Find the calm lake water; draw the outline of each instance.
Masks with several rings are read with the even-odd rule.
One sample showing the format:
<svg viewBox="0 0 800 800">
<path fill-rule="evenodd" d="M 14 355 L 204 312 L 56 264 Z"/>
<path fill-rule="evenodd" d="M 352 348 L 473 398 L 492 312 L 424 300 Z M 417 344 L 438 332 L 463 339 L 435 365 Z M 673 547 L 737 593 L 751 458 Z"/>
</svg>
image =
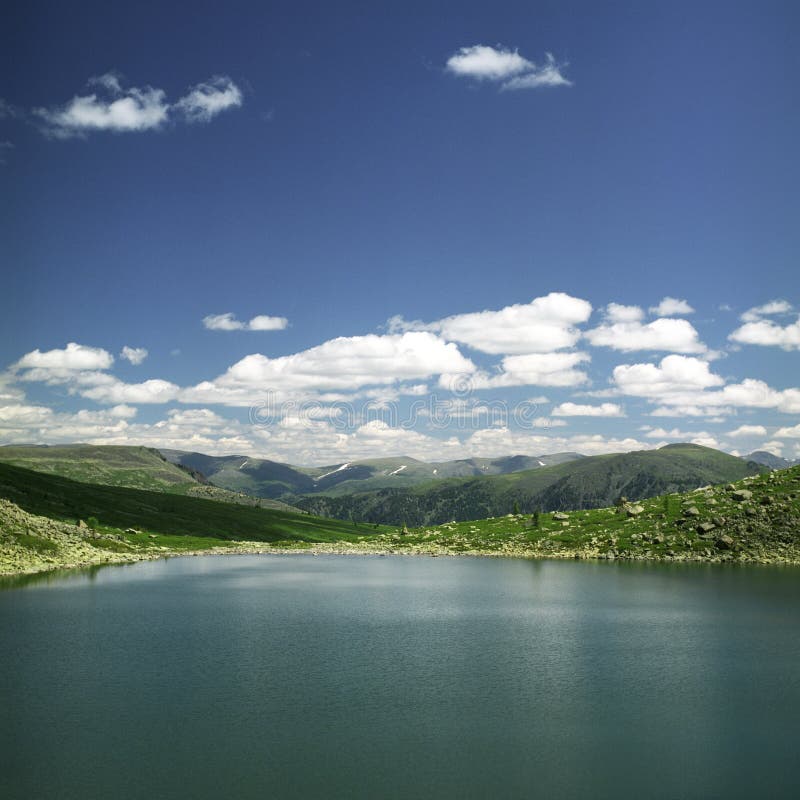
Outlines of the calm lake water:
<svg viewBox="0 0 800 800">
<path fill-rule="evenodd" d="M 4 798 L 481 798 L 797 798 L 800 790 L 800 569 L 604 564 L 466 558 L 374 557 L 313 557 L 300 555 L 181 558 L 18 583 L 0 592 L 0 794 Z"/>
</svg>

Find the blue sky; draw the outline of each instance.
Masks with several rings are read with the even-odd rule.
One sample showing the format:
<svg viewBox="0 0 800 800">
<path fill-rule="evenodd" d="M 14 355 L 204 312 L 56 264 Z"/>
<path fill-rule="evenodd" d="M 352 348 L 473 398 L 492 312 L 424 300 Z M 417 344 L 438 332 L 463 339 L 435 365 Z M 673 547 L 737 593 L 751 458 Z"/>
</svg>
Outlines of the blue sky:
<svg viewBox="0 0 800 800">
<path fill-rule="evenodd" d="M 0 31 L 0 258 L 3 264 L 0 442 L 108 441 L 240 452 L 305 463 L 328 463 L 388 453 L 437 458 L 573 449 L 597 453 L 694 439 L 740 453 L 761 447 L 800 458 L 800 402 L 797 252 L 800 119 L 796 99 L 800 10 L 796 3 L 271 3 L 192 4 L 191 13 L 170 4 L 81 3 L 77 9 L 33 2 Z M 257 330 L 237 329 L 229 320 L 262 319 Z M 147 351 L 130 361 L 120 355 L 124 347 Z M 665 297 L 685 301 L 656 309 Z"/>
</svg>

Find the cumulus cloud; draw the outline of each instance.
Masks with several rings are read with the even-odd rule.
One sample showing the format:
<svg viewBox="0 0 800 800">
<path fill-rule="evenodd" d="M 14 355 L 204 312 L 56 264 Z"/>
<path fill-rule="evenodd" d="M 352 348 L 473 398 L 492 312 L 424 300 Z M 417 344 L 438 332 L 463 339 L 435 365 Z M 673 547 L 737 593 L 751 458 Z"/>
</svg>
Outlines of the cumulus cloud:
<svg viewBox="0 0 800 800">
<path fill-rule="evenodd" d="M 774 434 L 776 438 L 800 438 L 800 424 L 789 427 L 783 427 L 778 429 Z"/>
<path fill-rule="evenodd" d="M 114 360 L 112 355 L 102 348 L 92 347 L 72 342 L 62 349 L 55 349 L 43 352 L 37 349 L 26 354 L 19 359 L 13 367 L 18 370 L 35 369 L 58 372 L 66 371 L 101 370 L 110 368 Z"/>
<path fill-rule="evenodd" d="M 606 306 L 604 311 L 606 319 L 612 323 L 633 323 L 642 320 L 644 316 L 644 311 L 638 306 L 632 306 L 615 303 L 612 302 Z"/>
<path fill-rule="evenodd" d="M 493 375 L 483 372 L 477 372 L 469 378 L 470 388 L 477 390 L 519 386 L 568 387 L 578 386 L 588 382 L 588 375 L 576 366 L 591 360 L 587 353 L 580 352 L 567 352 L 563 353 L 538 353 L 509 356 L 502 359 L 500 372 Z M 440 380 L 440 387 L 451 389 L 459 384 L 461 375 L 443 374 Z"/>
<path fill-rule="evenodd" d="M 757 436 L 762 437 L 767 435 L 767 429 L 762 425 L 752 425 L 744 424 L 733 430 L 729 431 L 726 435 L 733 438 L 746 437 L 752 437 Z"/>
<path fill-rule="evenodd" d="M 686 431 L 676 428 L 669 430 L 662 428 L 649 428 L 645 434 L 646 438 L 661 440 L 662 439 L 676 440 L 700 444 L 713 438 L 709 433 L 704 431 L 696 432 Z"/>
<path fill-rule="evenodd" d="M 88 85 L 94 90 L 87 94 L 77 95 L 62 105 L 36 108 L 32 113 L 42 122 L 44 134 L 56 138 L 68 138 L 84 136 L 89 133 L 102 131 L 135 132 L 160 129 L 178 114 L 191 122 L 207 122 L 223 110 L 241 105 L 242 99 L 241 92 L 231 79 L 224 76 L 217 76 L 192 88 L 189 93 L 173 104 L 169 103 L 165 90 L 150 86 L 138 87 L 123 87 L 120 76 L 114 72 L 89 79 Z"/>
<path fill-rule="evenodd" d="M 139 365 L 148 357 L 148 352 L 146 348 L 133 348 L 125 345 L 120 353 L 120 357 L 128 361 L 133 365 Z"/>
<path fill-rule="evenodd" d="M 288 319 L 283 317 L 259 315 L 246 322 L 238 320 L 231 311 L 223 314 L 209 315 L 203 318 L 204 327 L 211 330 L 226 331 L 263 331 L 284 330 L 288 325 Z"/>
<path fill-rule="evenodd" d="M 446 342 L 432 333 L 419 331 L 399 334 L 340 337 L 292 355 L 270 358 L 261 354 L 251 354 L 240 360 L 214 381 L 206 381 L 183 391 L 180 398 L 187 402 L 216 402 L 232 405 L 250 405 L 269 392 L 319 392 L 329 390 L 353 391 L 369 385 L 388 385 L 400 382 L 419 380 L 444 373 L 469 374 L 475 371 L 475 365 L 460 353 L 456 344 Z"/>
<path fill-rule="evenodd" d="M 194 86 L 189 92 L 177 102 L 175 107 L 181 111 L 190 122 L 207 122 L 222 111 L 242 105 L 242 93 L 238 86 L 227 76 L 214 76 L 208 81 Z"/>
<path fill-rule="evenodd" d="M 593 309 L 589 302 L 563 293 L 554 292 L 537 298 L 526 304 L 514 304 L 498 310 L 489 310 L 453 315 L 429 324 L 418 321 L 408 322 L 397 316 L 388 321 L 389 330 L 395 332 L 406 330 L 428 330 L 440 333 L 445 339 L 463 344 L 485 353 L 494 354 L 518 354 L 545 353 L 574 346 L 581 336 L 580 331 L 574 326 L 587 322 Z"/>
<path fill-rule="evenodd" d="M 681 354 L 708 353 L 708 348 L 700 341 L 698 331 L 685 319 L 660 318 L 646 324 L 636 321 L 615 321 L 610 317 L 605 323 L 586 332 L 584 336 L 593 345 L 599 347 L 607 347 L 624 352 L 648 350 L 655 351 L 668 351 Z"/>
<path fill-rule="evenodd" d="M 706 389 L 724 384 L 723 378 L 712 373 L 707 362 L 693 357 L 678 355 L 670 355 L 663 358 L 659 365 L 644 363 L 628 365 L 620 365 L 614 368 L 612 375 L 612 381 L 621 392 L 628 395 L 661 399 L 668 395 Z"/>
<path fill-rule="evenodd" d="M 699 359 L 685 356 L 671 355 L 663 358 L 659 365 L 649 364 L 618 365 L 613 371 L 612 379 L 616 389 L 623 394 L 646 398 L 658 403 L 659 407 L 653 414 L 657 416 L 675 416 L 679 410 L 689 415 L 720 414 L 729 413 L 731 408 L 772 408 L 785 413 L 800 413 L 800 388 L 777 390 L 760 380 L 747 378 L 738 383 L 725 385 L 724 379 L 710 371 L 708 363 Z"/>
<path fill-rule="evenodd" d="M 732 341 L 742 344 L 747 344 L 763 346 L 776 346 L 788 351 L 795 350 L 800 350 L 800 316 L 794 323 L 783 326 L 772 320 L 760 320 L 746 323 L 731 333 L 728 338 Z"/>
<path fill-rule="evenodd" d="M 784 314 L 790 312 L 793 308 L 791 304 L 785 300 L 777 299 L 766 303 L 760 306 L 753 307 L 744 312 L 740 317 L 741 321 L 746 323 L 755 322 L 761 319 L 765 316 L 770 316 Z"/>
<path fill-rule="evenodd" d="M 603 403 L 599 405 L 592 405 L 578 404 L 571 402 L 565 402 L 555 407 L 551 412 L 553 416 L 576 416 L 599 417 L 621 417 L 625 416 L 625 412 L 620 405 L 611 403 Z"/>
<path fill-rule="evenodd" d="M 473 80 L 499 83 L 502 90 L 530 89 L 544 87 L 571 86 L 571 82 L 561 73 L 564 66 L 558 64 L 552 54 L 546 53 L 544 63 L 539 65 L 521 56 L 518 51 L 501 46 L 475 45 L 461 48 L 446 61 L 446 70 L 455 76 L 468 78 Z"/>
<path fill-rule="evenodd" d="M 103 403 L 120 403 L 155 404 L 168 402 L 176 398 L 179 392 L 179 387 L 171 382 L 159 379 L 150 379 L 140 383 L 130 384 L 109 376 L 108 380 L 100 382 L 93 386 L 78 390 L 81 396 Z"/>
<path fill-rule="evenodd" d="M 694 313 L 694 308 L 692 308 L 686 300 L 667 296 L 657 305 L 649 308 L 649 312 L 659 317 L 668 317 L 684 315 Z"/>
</svg>

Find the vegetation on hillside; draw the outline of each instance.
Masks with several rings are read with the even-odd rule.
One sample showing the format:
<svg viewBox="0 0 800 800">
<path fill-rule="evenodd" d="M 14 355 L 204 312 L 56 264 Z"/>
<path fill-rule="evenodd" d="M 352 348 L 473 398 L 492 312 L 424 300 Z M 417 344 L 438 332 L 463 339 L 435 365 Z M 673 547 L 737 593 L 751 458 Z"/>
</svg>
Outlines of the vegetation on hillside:
<svg viewBox="0 0 800 800">
<path fill-rule="evenodd" d="M 612 505 L 622 494 L 632 499 L 642 499 L 664 493 L 687 491 L 703 485 L 735 480 L 764 471 L 768 468 L 710 448 L 686 444 L 668 446 L 655 450 L 588 457 L 558 465 L 502 475 L 468 479 L 453 479 L 421 485 L 408 490 L 382 490 L 345 496 L 318 495 L 293 499 L 293 505 L 321 516 L 391 524 L 434 525 L 454 520 L 459 521 L 501 516 L 512 511 L 515 505 L 523 512 L 587 509 Z"/>
<path fill-rule="evenodd" d="M 336 522 L 137 490 L 95 487 L 0 464 L 0 497 L 12 497 L 16 502 L 0 499 L 0 574 L 26 573 L 63 567 L 122 562 L 195 552 L 301 552 L 452 555 L 459 554 L 527 557 L 800 564 L 800 467 L 747 477 L 736 483 L 704 487 L 680 494 L 667 494 L 635 503 L 623 498 L 610 507 L 590 510 L 520 513 L 487 519 L 413 528 L 368 528 Z M 166 499 L 188 504 L 179 509 L 161 505 Z M 133 514 L 138 516 L 142 529 L 127 528 Z M 70 520 L 70 513 L 80 510 L 87 517 Z"/>
<path fill-rule="evenodd" d="M 0 463 L 0 497 L 10 500 L 27 512 L 64 521 L 87 520 L 93 516 L 102 525 L 119 529 L 133 529 L 170 535 L 244 539 L 268 542 L 279 540 L 298 540 L 316 542 L 355 538 L 358 530 L 353 523 L 316 518 L 307 514 L 259 508 L 161 492 L 90 484 Z"/>
</svg>

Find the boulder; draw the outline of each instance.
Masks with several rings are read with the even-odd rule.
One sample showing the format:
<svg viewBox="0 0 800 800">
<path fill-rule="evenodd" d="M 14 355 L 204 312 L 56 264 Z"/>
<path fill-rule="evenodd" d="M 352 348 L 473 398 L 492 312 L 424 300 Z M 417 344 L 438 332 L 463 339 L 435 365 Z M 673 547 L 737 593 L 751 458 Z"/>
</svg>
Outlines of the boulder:
<svg viewBox="0 0 800 800">
<path fill-rule="evenodd" d="M 553 519 L 557 521 L 564 521 L 569 520 L 569 515 L 562 512 L 555 512 L 553 515 Z"/>
<path fill-rule="evenodd" d="M 86 529 L 89 527 L 88 526 L 84 520 L 80 519 L 79 518 L 77 525 L 78 528 L 82 529 Z"/>
<path fill-rule="evenodd" d="M 699 516 L 700 512 L 696 506 L 690 506 L 689 508 L 685 509 L 684 514 L 686 516 L 695 517 Z"/>
<path fill-rule="evenodd" d="M 640 505 L 636 504 L 634 505 L 627 505 L 625 508 L 626 515 L 629 517 L 636 517 L 644 512 L 644 507 Z"/>
<path fill-rule="evenodd" d="M 715 543 L 718 549 L 722 549 L 727 550 L 733 549 L 734 544 L 734 540 L 729 536 L 724 534 L 717 537 Z"/>
<path fill-rule="evenodd" d="M 703 522 L 698 525 L 696 530 L 701 536 L 709 533 L 714 530 L 717 526 L 712 522 Z"/>
<path fill-rule="evenodd" d="M 732 499 L 738 502 L 741 502 L 749 500 L 752 498 L 752 492 L 748 490 L 743 489 L 733 491 L 731 495 Z"/>
</svg>

